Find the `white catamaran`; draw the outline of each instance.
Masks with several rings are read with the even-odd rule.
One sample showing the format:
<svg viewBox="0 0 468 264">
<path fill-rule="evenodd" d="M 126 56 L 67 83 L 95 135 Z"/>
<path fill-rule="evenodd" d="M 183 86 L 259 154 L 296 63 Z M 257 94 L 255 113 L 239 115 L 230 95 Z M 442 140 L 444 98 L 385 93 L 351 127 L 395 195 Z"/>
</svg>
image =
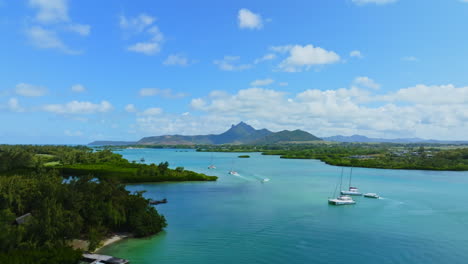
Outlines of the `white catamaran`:
<svg viewBox="0 0 468 264">
<path fill-rule="evenodd" d="M 213 162 L 213 153 L 211 153 L 211 157 L 210 166 L 209 164 L 208 169 L 216 169 L 216 167 Z"/>
<path fill-rule="evenodd" d="M 357 196 L 361 196 L 362 194 L 357 187 L 355 187 L 351 186 L 352 178 L 352 170 L 353 168 L 351 167 L 349 179 L 349 183 L 348 190 L 341 190 L 341 194 L 344 195 L 350 195 Z"/>
<path fill-rule="evenodd" d="M 330 198 L 328 199 L 328 203 L 332 205 L 351 205 L 356 203 L 350 196 L 346 195 L 341 195 L 336 198 Z M 341 189 L 342 184 L 343 172 L 343 168 L 342 168 L 339 185 L 340 189 Z M 338 183 L 335 188 L 335 190 L 333 196 L 335 196 L 338 187 Z"/>
</svg>

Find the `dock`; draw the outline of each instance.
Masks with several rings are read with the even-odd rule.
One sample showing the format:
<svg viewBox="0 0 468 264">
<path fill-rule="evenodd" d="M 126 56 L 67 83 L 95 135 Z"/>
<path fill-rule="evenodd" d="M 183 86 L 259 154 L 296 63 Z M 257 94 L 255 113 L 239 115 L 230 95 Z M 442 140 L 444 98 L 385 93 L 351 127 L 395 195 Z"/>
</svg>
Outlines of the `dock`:
<svg viewBox="0 0 468 264">
<path fill-rule="evenodd" d="M 81 263 L 98 264 L 129 264 L 129 261 L 125 259 L 117 258 L 112 256 L 96 254 L 91 254 L 85 253 L 82 258 Z"/>
</svg>

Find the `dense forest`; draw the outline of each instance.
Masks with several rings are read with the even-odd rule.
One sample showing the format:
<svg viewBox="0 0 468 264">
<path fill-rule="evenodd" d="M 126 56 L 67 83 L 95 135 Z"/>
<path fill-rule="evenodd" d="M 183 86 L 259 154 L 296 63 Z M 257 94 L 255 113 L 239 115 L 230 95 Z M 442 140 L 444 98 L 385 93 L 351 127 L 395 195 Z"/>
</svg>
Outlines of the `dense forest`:
<svg viewBox="0 0 468 264">
<path fill-rule="evenodd" d="M 20 264 L 35 263 L 76 263 L 81 257 L 81 252 L 70 247 L 70 241 L 74 239 L 84 239 L 89 241 L 90 250 L 98 247 L 101 240 L 108 235 L 117 232 L 128 232 L 137 237 L 152 235 L 161 231 L 166 225 L 166 220 L 143 196 L 144 191 L 131 193 L 125 189 L 124 182 L 175 180 L 215 180 L 216 178 L 184 170 L 184 168 L 170 169 L 167 162 L 150 165 L 131 163 L 109 150 L 94 151 L 86 147 L 52 146 L 18 146 L 0 145 L 0 263 L 16 263 Z"/>
<path fill-rule="evenodd" d="M 197 151 L 236 152 L 261 152 L 265 155 L 279 155 L 283 158 L 292 159 L 317 159 L 331 165 L 394 169 L 446 170 L 468 170 L 468 147 L 457 145 L 421 144 L 365 143 L 337 143 L 331 144 L 320 143 L 316 144 L 252 145 L 210 146 L 199 146 Z"/>
</svg>

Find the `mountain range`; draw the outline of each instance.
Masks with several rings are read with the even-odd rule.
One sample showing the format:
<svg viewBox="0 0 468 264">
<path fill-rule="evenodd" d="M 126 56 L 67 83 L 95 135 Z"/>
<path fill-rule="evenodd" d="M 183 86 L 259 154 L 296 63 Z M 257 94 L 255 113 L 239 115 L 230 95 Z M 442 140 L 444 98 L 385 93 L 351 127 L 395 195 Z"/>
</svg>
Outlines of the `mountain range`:
<svg viewBox="0 0 468 264">
<path fill-rule="evenodd" d="M 153 136 L 143 138 L 136 142 L 114 141 L 95 141 L 90 143 L 89 145 L 184 145 L 207 144 L 269 144 L 295 142 L 301 142 L 320 141 L 323 140 L 307 132 L 300 130 L 289 131 L 285 130 L 278 132 L 272 132 L 266 129 L 260 129 L 258 130 L 243 122 L 236 125 L 232 125 L 230 129 L 223 133 L 216 135 L 197 135 L 193 136 L 175 135 Z"/>
<path fill-rule="evenodd" d="M 286 130 L 275 132 L 270 131 L 266 129 L 256 129 L 241 121 L 238 125 L 233 125 L 226 132 L 219 134 L 186 136 L 182 135 L 170 135 L 145 137 L 137 141 L 95 141 L 88 144 L 91 145 L 113 145 L 117 146 L 130 145 L 195 145 L 204 144 L 208 145 L 213 144 L 267 144 L 290 143 L 303 143 L 321 141 L 345 142 L 368 143 L 424 143 L 447 144 L 468 144 L 468 141 L 450 141 L 414 138 L 399 138 L 395 139 L 371 138 L 360 135 L 344 136 L 340 135 L 329 137 L 325 137 L 319 138 L 305 131 L 299 130 L 290 131 Z"/>
</svg>

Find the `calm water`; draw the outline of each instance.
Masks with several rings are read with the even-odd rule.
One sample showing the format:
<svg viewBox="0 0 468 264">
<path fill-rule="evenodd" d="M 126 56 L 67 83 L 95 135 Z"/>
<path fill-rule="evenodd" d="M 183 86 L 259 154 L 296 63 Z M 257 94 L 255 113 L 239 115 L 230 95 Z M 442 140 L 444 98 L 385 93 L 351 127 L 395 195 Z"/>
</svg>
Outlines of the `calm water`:
<svg viewBox="0 0 468 264">
<path fill-rule="evenodd" d="M 183 166 L 187 169 L 218 176 L 218 182 L 145 184 L 128 186 L 130 190 L 147 190 L 146 196 L 154 199 L 167 198 L 170 203 L 156 206 L 166 217 L 169 224 L 164 233 L 145 239 L 131 239 L 106 247 L 100 252 L 130 259 L 132 264 L 173 263 L 340 263 L 468 263 L 468 172 L 441 172 L 388 170 L 353 168 L 353 183 L 364 192 L 378 192 L 384 199 L 356 198 L 357 204 L 353 206 L 329 206 L 326 199 L 333 194 L 341 169 L 315 160 L 291 160 L 281 159 L 277 156 L 265 156 L 255 153 L 248 159 L 239 159 L 237 153 L 214 153 L 214 160 L 217 170 L 207 170 L 212 153 L 181 152 L 174 150 L 137 150 L 121 150 L 126 159 L 137 160 L 144 156 L 146 163 L 168 161 L 172 167 Z M 241 176 L 227 175 L 232 166 Z M 269 177 L 271 182 L 261 184 L 259 179 Z M 345 170 L 346 177 L 350 170 Z"/>
</svg>

